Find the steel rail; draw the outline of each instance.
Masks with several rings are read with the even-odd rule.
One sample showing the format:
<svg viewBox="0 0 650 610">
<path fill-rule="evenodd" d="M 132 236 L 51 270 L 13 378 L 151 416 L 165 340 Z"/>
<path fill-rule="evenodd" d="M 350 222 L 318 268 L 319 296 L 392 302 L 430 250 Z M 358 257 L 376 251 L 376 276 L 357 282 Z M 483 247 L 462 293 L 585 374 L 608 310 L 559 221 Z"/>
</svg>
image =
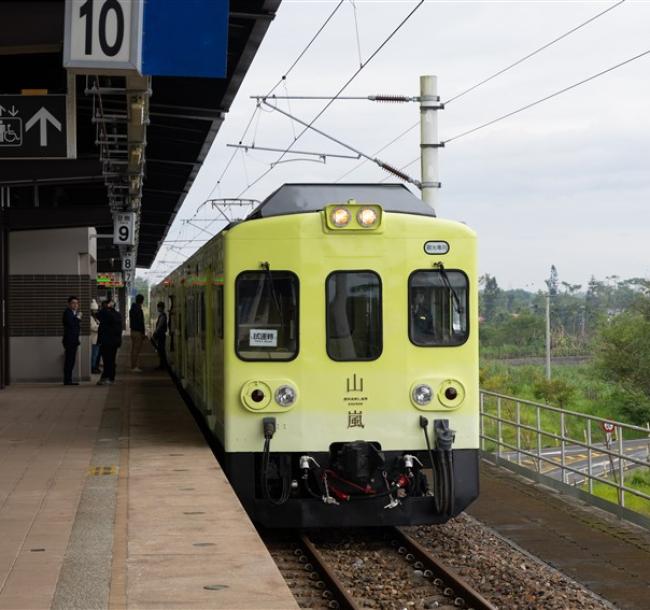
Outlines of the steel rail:
<svg viewBox="0 0 650 610">
<path fill-rule="evenodd" d="M 436 558 L 424 547 L 399 528 L 390 528 L 390 534 L 395 537 L 397 544 L 402 546 L 416 560 L 420 562 L 425 570 L 430 570 L 434 575 L 442 580 L 443 585 L 453 590 L 455 596 L 463 601 L 465 608 L 475 610 L 497 610 L 497 608 L 477 592 L 463 579 L 454 571 L 442 563 Z"/>
<path fill-rule="evenodd" d="M 346 589 L 344 584 L 327 564 L 327 562 L 315 545 L 311 541 L 306 534 L 300 533 L 300 541 L 308 557 L 311 561 L 314 567 L 323 580 L 326 586 L 330 591 L 338 603 L 338 607 L 344 610 L 361 610 L 361 606 L 356 603 L 351 595 Z"/>
</svg>

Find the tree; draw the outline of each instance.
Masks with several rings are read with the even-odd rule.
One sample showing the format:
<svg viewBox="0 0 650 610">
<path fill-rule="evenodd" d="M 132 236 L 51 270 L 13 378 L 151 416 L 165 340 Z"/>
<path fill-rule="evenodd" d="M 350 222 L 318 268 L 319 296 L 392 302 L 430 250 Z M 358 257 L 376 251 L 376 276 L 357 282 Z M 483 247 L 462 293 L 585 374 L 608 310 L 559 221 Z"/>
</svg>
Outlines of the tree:
<svg viewBox="0 0 650 610">
<path fill-rule="evenodd" d="M 642 424 L 650 420 L 650 296 L 639 296 L 630 309 L 615 316 L 601 328 L 596 347 L 596 365 L 602 376 L 607 379 L 618 383 L 622 393 L 621 399 L 622 407 L 626 414 L 638 424 Z"/>
<path fill-rule="evenodd" d="M 501 294 L 501 290 L 498 285 L 496 278 L 485 273 L 478 281 L 483 285 L 483 290 L 481 294 L 482 315 L 487 322 L 488 322 L 494 319 L 497 311 Z"/>
<path fill-rule="evenodd" d="M 550 296 L 556 296 L 558 293 L 559 279 L 557 270 L 554 264 L 551 267 L 550 275 L 549 279 L 545 280 Z"/>
</svg>

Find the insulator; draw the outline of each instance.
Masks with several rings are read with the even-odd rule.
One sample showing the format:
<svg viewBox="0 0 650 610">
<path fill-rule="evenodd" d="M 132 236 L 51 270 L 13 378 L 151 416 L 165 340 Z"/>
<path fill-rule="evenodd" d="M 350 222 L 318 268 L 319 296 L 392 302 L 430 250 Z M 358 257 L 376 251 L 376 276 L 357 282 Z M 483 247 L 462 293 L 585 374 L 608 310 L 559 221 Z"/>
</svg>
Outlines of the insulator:
<svg viewBox="0 0 650 610">
<path fill-rule="evenodd" d="M 411 98 L 409 96 L 399 95 L 395 95 L 387 94 L 389 95 L 381 94 L 376 95 L 371 97 L 372 101 L 391 103 L 397 103 L 410 102 Z"/>
<path fill-rule="evenodd" d="M 379 166 L 386 171 L 390 173 L 407 182 L 411 182 L 410 177 L 406 174 L 398 169 L 391 166 L 383 162 L 378 162 Z"/>
</svg>

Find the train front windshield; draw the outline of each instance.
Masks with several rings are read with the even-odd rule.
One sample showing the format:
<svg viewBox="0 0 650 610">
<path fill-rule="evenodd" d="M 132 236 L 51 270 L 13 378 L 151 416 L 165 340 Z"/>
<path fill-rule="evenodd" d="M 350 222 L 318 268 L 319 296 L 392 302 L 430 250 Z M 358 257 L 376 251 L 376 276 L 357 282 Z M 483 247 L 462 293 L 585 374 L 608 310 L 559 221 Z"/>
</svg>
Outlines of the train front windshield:
<svg viewBox="0 0 650 610">
<path fill-rule="evenodd" d="M 468 277 L 461 271 L 427 270 L 414 272 L 409 279 L 409 307 L 410 311 L 409 330 L 410 339 L 415 345 L 427 347 L 440 346 L 452 346 L 464 344 L 468 337 Z"/>
<path fill-rule="evenodd" d="M 245 360 L 291 360 L 298 354 L 298 279 L 293 273 L 279 271 L 244 272 L 237 278 L 236 287 L 237 313 L 237 329 L 236 348 L 238 356 Z"/>
</svg>

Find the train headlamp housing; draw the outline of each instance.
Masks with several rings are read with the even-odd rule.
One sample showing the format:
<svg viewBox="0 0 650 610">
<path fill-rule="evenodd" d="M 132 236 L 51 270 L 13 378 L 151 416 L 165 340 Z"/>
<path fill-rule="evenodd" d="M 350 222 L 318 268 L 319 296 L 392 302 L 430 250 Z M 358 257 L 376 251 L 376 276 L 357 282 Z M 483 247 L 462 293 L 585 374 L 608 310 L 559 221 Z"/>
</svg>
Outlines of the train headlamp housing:
<svg viewBox="0 0 650 610">
<path fill-rule="evenodd" d="M 457 379 L 447 378 L 442 377 L 429 377 L 421 378 L 412 383 L 409 392 L 410 401 L 413 406 L 420 411 L 435 411 L 442 412 L 456 409 L 462 406 L 465 402 L 467 395 L 467 391 L 464 385 Z"/>
<path fill-rule="evenodd" d="M 425 384 L 417 384 L 413 389 L 411 395 L 414 402 L 419 406 L 424 406 L 428 405 L 431 401 L 433 397 L 433 390 L 429 385 Z"/>
<path fill-rule="evenodd" d="M 357 232 L 381 232 L 383 215 L 381 206 L 376 204 L 359 204 L 354 200 L 350 200 L 344 204 L 331 204 L 326 206 L 324 215 L 325 225 L 326 229 L 333 232 L 348 231 Z"/>
<path fill-rule="evenodd" d="M 275 390 L 274 396 L 275 402 L 279 405 L 283 407 L 287 407 L 292 406 L 296 399 L 296 393 L 292 386 L 286 385 L 282 385 Z"/>
<path fill-rule="evenodd" d="M 292 409 L 299 400 L 299 394 L 297 386 L 291 379 L 265 379 L 250 380 L 244 383 L 240 391 L 240 398 L 242 406 L 247 410 L 251 412 L 276 413 L 282 413 Z"/>
</svg>

